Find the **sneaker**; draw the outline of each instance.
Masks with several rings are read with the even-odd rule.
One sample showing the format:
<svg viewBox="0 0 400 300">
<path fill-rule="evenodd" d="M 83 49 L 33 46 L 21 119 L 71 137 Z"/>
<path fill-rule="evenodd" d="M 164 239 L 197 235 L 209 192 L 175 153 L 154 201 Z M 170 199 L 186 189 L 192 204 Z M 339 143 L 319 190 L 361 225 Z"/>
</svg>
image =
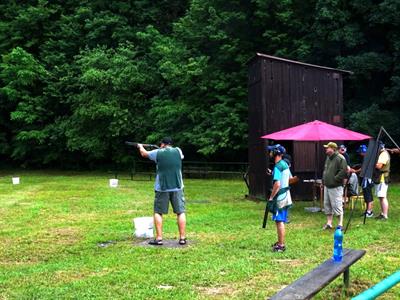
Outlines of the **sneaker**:
<svg viewBox="0 0 400 300">
<path fill-rule="evenodd" d="M 332 225 L 328 224 L 325 224 L 322 229 L 325 230 L 329 230 L 333 229 Z"/>
<path fill-rule="evenodd" d="M 367 218 L 372 218 L 374 215 L 372 211 L 370 212 L 366 211 L 368 212 L 365 213 Z"/>
<path fill-rule="evenodd" d="M 285 245 L 279 245 L 277 242 L 272 248 L 272 252 L 284 252 L 286 249 Z"/>
<path fill-rule="evenodd" d="M 386 221 L 388 218 L 382 214 L 381 214 L 375 218 L 378 220 Z"/>
</svg>

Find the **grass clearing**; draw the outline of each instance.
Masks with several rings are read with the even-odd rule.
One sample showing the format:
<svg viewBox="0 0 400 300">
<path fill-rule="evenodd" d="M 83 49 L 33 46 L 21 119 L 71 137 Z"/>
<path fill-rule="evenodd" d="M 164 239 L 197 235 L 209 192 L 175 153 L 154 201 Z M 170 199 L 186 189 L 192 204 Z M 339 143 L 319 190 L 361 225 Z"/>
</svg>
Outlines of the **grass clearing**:
<svg viewBox="0 0 400 300">
<path fill-rule="evenodd" d="M 11 185 L 11 174 L 1 173 L 0 182 L 0 299 L 202 299 L 264 299 L 298 278 L 331 256 L 333 244 L 333 232 L 323 232 L 321 228 L 325 221 L 324 214 L 305 212 L 304 207 L 311 206 L 311 202 L 296 202 L 290 214 L 291 223 L 287 227 L 287 252 L 279 254 L 270 252 L 269 245 L 276 241 L 276 231 L 273 223 L 268 219 L 267 230 L 261 228 L 265 203 L 244 200 L 245 186 L 241 180 L 185 180 L 185 188 L 188 216 L 188 238 L 194 242 L 187 247 L 175 249 L 138 247 L 134 244 L 140 241 L 133 238 L 132 218 L 152 215 L 153 181 L 142 181 L 120 180 L 119 188 L 109 188 L 107 174 L 39 172 L 20 172 L 21 185 Z M 366 249 L 367 253 L 361 260 L 351 267 L 349 296 L 344 295 L 341 277 L 322 290 L 314 299 L 348 299 L 398 270 L 400 265 L 399 220 L 400 214 L 400 185 L 394 183 L 389 187 L 390 219 L 386 222 L 368 219 L 366 225 L 362 225 L 361 211 L 356 211 L 352 224 L 344 239 L 345 248 Z M 178 239 L 174 214 L 168 214 L 164 220 L 164 239 Z M 396 286 L 385 294 L 381 299 L 400 299 L 400 287 Z M 99 242 L 115 241 L 106 247 L 98 247 Z M 379 205 L 375 202 L 376 211 Z"/>
</svg>

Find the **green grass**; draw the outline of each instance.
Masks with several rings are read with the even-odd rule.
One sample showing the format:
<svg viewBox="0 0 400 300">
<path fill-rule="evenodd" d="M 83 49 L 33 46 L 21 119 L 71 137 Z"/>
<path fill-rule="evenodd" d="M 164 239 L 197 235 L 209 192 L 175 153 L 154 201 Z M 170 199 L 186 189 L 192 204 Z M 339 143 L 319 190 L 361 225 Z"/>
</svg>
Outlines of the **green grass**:
<svg viewBox="0 0 400 300">
<path fill-rule="evenodd" d="M 11 175 L 3 172 L 0 178 L 0 299 L 265 299 L 303 275 L 332 255 L 333 233 L 320 230 L 326 218 L 320 213 L 309 213 L 304 210 L 311 202 L 296 202 L 291 212 L 291 222 L 287 227 L 287 252 L 278 254 L 270 252 L 270 245 L 276 241 L 276 231 L 273 223 L 269 219 L 267 229 L 261 229 L 262 218 L 265 204 L 244 200 L 245 184 L 239 180 L 185 180 L 185 195 L 187 200 L 188 236 L 192 244 L 185 248 L 174 249 L 138 247 L 132 235 L 133 231 L 132 218 L 152 215 L 153 182 L 121 180 L 118 188 L 108 188 L 108 174 L 20 172 L 21 185 L 11 185 Z M 400 185 L 392 184 L 389 189 L 390 219 L 387 223 L 369 219 L 364 227 L 358 211 L 344 240 L 345 248 L 367 249 L 367 254 L 351 268 L 349 296 L 353 296 L 395 272 L 400 266 L 399 220 L 400 214 Z M 345 299 L 341 276 L 321 291 L 314 299 Z M 164 238 L 177 239 L 177 231 L 174 214 L 169 214 L 165 219 Z M 400 299 L 400 289 L 397 285 L 380 299 Z M 98 247 L 97 243 L 111 240 L 118 242 L 104 248 Z"/>
</svg>

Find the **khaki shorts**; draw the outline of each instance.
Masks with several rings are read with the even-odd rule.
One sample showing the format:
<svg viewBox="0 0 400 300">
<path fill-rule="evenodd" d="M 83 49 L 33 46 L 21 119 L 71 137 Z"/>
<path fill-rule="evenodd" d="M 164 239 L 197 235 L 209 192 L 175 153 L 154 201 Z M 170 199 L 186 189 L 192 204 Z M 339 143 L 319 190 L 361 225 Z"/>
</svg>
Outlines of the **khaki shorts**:
<svg viewBox="0 0 400 300">
<path fill-rule="evenodd" d="M 160 214 L 168 214 L 169 204 L 170 201 L 172 206 L 175 214 L 180 214 L 185 212 L 185 201 L 184 197 L 183 190 L 178 190 L 180 191 L 168 192 L 162 192 L 156 191 L 155 193 L 154 208 L 154 212 Z"/>
<path fill-rule="evenodd" d="M 375 184 L 375 192 L 377 197 L 382 198 L 386 198 L 387 196 L 388 186 L 389 185 L 385 183 L 381 183 L 379 184 Z"/>
<path fill-rule="evenodd" d="M 343 213 L 343 187 L 341 186 L 333 188 L 328 188 L 324 185 L 324 206 L 325 214 L 328 215 L 342 215 Z"/>
</svg>

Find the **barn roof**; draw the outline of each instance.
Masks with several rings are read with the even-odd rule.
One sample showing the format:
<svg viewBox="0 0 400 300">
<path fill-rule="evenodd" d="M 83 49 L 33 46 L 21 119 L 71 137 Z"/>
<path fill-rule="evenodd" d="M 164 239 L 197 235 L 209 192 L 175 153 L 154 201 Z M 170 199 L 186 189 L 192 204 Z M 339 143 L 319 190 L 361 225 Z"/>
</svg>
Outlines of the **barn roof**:
<svg viewBox="0 0 400 300">
<path fill-rule="evenodd" d="M 274 56 L 268 55 L 261 53 L 256 52 L 256 55 L 251 58 L 248 62 L 249 65 L 253 60 L 260 57 L 262 58 L 266 58 L 283 62 L 300 65 L 302 66 L 314 68 L 336 72 L 347 74 L 353 74 L 353 72 L 351 71 L 339 69 L 332 68 L 323 66 L 305 63 Z"/>
</svg>

